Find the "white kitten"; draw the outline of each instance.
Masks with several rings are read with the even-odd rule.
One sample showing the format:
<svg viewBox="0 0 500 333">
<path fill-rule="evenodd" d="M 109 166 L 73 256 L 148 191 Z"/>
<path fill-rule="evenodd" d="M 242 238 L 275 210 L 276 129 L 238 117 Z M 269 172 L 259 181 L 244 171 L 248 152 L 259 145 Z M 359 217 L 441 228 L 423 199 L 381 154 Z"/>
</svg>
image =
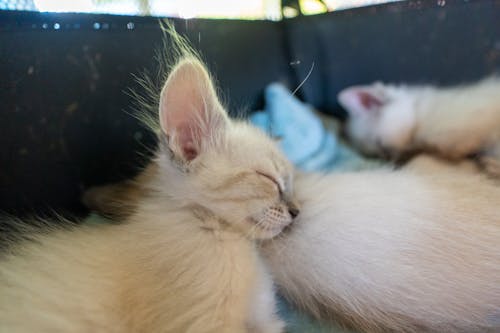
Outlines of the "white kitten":
<svg viewBox="0 0 500 333">
<path fill-rule="evenodd" d="M 500 186 L 483 176 L 470 161 L 453 165 L 421 155 L 401 170 L 386 169 L 320 176 L 303 174 L 297 180 L 296 189 L 303 208 L 299 219 L 285 235 L 265 244 L 263 251 L 280 288 L 290 300 L 319 317 L 334 318 L 356 328 L 371 332 L 500 332 Z M 415 87 L 376 84 L 349 88 L 339 94 L 339 102 L 349 111 L 348 136 L 366 153 L 392 156 L 414 151 L 434 152 L 449 158 L 460 159 L 474 153 L 488 154 L 482 158 L 494 159 L 498 148 L 500 129 L 500 78 L 491 78 L 474 85 L 453 88 Z"/>
<path fill-rule="evenodd" d="M 481 154 L 488 160 L 500 159 L 500 77 L 492 77 L 473 84 L 454 87 L 440 88 L 429 86 L 399 86 L 377 83 L 367 86 L 356 86 L 345 89 L 338 95 L 339 103 L 349 112 L 349 120 L 347 126 L 347 134 L 360 149 L 369 154 L 382 155 L 398 155 L 411 151 L 421 151 L 437 153 L 453 159 L 463 158 L 472 154 Z"/>
<path fill-rule="evenodd" d="M 302 210 L 296 222 L 283 236 L 265 242 L 261 250 L 281 291 L 295 304 L 318 317 L 333 319 L 366 332 L 500 332 L 500 187 L 478 173 L 473 165 L 453 166 L 422 156 L 402 170 L 396 171 L 388 169 L 325 175 L 303 174 L 297 179 L 296 189 Z"/>
<path fill-rule="evenodd" d="M 230 120 L 219 102 L 208 74 L 201 63 L 192 57 L 181 61 L 173 70 L 161 92 L 159 117 L 161 128 L 159 151 L 143 184 L 146 195 L 139 198 L 134 210 L 124 223 L 115 225 L 90 225 L 32 235 L 32 240 L 13 245 L 0 261 L 0 332 L 168 332 L 282 332 L 283 324 L 276 316 L 271 280 L 255 249 L 254 239 L 263 239 L 276 236 L 299 212 L 292 202 L 292 168 L 268 137 L 251 126 Z"/>
</svg>

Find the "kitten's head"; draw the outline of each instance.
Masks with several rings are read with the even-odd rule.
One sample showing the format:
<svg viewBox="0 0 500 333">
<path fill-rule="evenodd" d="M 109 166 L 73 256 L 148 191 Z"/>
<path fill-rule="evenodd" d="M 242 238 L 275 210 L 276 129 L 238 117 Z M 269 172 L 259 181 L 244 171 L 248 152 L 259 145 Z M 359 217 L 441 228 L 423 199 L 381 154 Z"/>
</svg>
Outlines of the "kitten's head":
<svg viewBox="0 0 500 333">
<path fill-rule="evenodd" d="M 284 227 L 291 223 L 298 212 L 293 196 L 292 179 L 293 168 L 269 137 L 257 129 L 245 123 L 231 120 L 219 101 L 210 77 L 204 66 L 196 58 L 185 58 L 174 67 L 161 92 L 159 110 L 162 146 L 159 158 L 160 170 L 164 175 L 165 192 L 186 207 L 201 207 L 223 223 L 253 238 L 270 238 L 280 233 Z"/>
<path fill-rule="evenodd" d="M 378 82 L 371 85 L 349 87 L 340 92 L 338 96 L 338 101 L 346 110 L 349 116 L 346 126 L 346 133 L 355 146 L 365 153 L 370 155 L 390 157 L 396 156 L 410 148 L 415 126 L 415 100 L 414 95 L 408 87 L 387 85 Z"/>
</svg>

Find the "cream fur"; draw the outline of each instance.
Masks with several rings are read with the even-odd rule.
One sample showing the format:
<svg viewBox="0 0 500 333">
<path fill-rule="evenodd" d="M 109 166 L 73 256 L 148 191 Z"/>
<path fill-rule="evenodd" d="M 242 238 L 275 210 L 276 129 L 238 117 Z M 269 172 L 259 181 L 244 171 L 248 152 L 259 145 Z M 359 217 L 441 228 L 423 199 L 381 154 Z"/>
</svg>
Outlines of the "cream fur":
<svg viewBox="0 0 500 333">
<path fill-rule="evenodd" d="M 187 58 L 177 64 L 163 89 L 159 112 L 161 121 L 160 147 L 155 160 L 142 180 L 142 195 L 127 213 L 124 223 L 113 225 L 89 225 L 31 235 L 31 240 L 11 245 L 10 250 L 0 259 L 0 332 L 221 332 L 234 333 L 241 332 L 270 333 L 281 332 L 284 324 L 276 317 L 272 281 L 255 248 L 255 240 L 273 237 L 292 221 L 293 195 L 291 184 L 292 168 L 268 137 L 256 129 L 243 123 L 230 121 L 218 100 L 208 74 L 202 64 L 194 58 Z"/>
<path fill-rule="evenodd" d="M 192 214 L 185 211 L 166 213 L 165 201 L 149 200 L 140 206 L 138 213 L 123 225 L 80 227 L 70 231 L 57 231 L 45 236 L 38 236 L 35 243 L 26 243 L 18 247 L 13 254 L 3 260 L 0 267 L 0 331 L 5 332 L 247 332 L 246 325 L 263 325 L 258 332 L 279 332 L 281 324 L 274 316 L 272 298 L 264 305 L 253 296 L 257 292 L 272 294 L 272 287 L 252 243 L 240 234 L 226 230 L 206 230 L 194 223 Z M 255 322 L 247 322 L 256 307 L 270 307 L 267 317 L 255 318 Z M 219 223 L 206 218 L 203 223 Z"/>
<path fill-rule="evenodd" d="M 283 233 L 263 243 L 260 249 L 280 289 L 291 301 L 318 317 L 329 318 L 366 332 L 499 332 L 500 325 L 500 187 L 496 181 L 485 177 L 475 164 L 466 160 L 454 164 L 422 155 L 401 169 L 384 168 L 376 170 L 324 175 L 298 174 L 295 186 L 302 210 L 294 224 Z M 454 144 L 442 145 L 439 153 L 447 157 L 462 158 L 476 137 L 496 138 L 495 112 L 489 112 L 497 83 L 493 78 L 477 85 L 440 91 L 433 88 L 407 88 L 376 85 L 369 90 L 383 101 L 390 95 L 393 101 L 389 108 L 366 114 L 354 103 L 349 131 L 358 144 L 371 153 L 398 153 L 415 148 L 412 142 L 427 142 L 426 147 L 437 147 L 448 140 Z M 146 194 L 141 185 L 150 169 L 125 188 L 113 186 L 104 189 L 108 196 L 94 203 L 94 207 L 111 215 L 119 215 L 118 207 L 134 207 L 137 198 Z M 490 119 L 486 121 L 466 110 L 484 110 Z M 353 101 L 348 94 L 344 102 Z M 491 147 L 498 147 L 492 138 Z M 444 131 L 438 136 L 440 126 Z"/>
<path fill-rule="evenodd" d="M 278 234 L 291 218 L 285 213 L 293 200 L 290 167 L 265 136 L 246 125 L 231 122 L 226 131 L 209 145 L 210 154 L 204 154 L 204 145 L 187 145 L 201 155 L 203 163 L 192 163 L 190 175 L 170 162 L 167 154 L 162 154 L 134 182 L 92 191 L 86 198 L 91 205 L 113 216 L 131 216 L 123 225 L 84 227 L 35 237 L 38 242 L 21 244 L 0 263 L 0 331 L 16 332 L 157 331 L 225 332 L 276 332 L 283 324 L 275 318 L 271 279 L 264 266 L 269 266 L 280 289 L 290 300 L 316 316 L 330 318 L 367 332 L 500 332 L 500 188 L 496 182 L 483 176 L 473 163 L 465 161 L 458 165 L 421 155 L 401 170 L 384 169 L 328 175 L 300 174 L 295 181 L 302 212 L 295 223 L 283 233 Z M 352 112 L 347 133 L 368 153 L 397 155 L 410 150 L 433 152 L 458 160 L 474 152 L 494 161 L 485 166 L 494 170 L 499 153 L 498 136 L 500 125 L 498 78 L 491 78 L 474 85 L 452 88 L 376 86 L 349 88 L 340 100 Z M 379 99 L 381 107 L 364 112 L 353 94 L 357 89 L 365 89 Z M 265 259 L 263 264 L 251 239 L 273 237 L 258 249 Z M 248 223 L 248 215 L 254 220 L 264 219 L 269 226 L 260 230 Z M 170 150 L 183 155 L 179 143 Z M 261 213 L 268 206 L 275 207 L 270 214 Z M 217 105 L 203 98 L 201 105 Z M 283 192 L 277 201 L 276 186 Z"/>
<path fill-rule="evenodd" d="M 291 227 L 278 236 L 261 244 L 260 250 L 280 289 L 291 301 L 318 317 L 329 318 L 366 332 L 497 332 L 500 324 L 500 216 L 498 205 L 500 198 L 500 187 L 493 181 L 481 175 L 475 164 L 467 161 L 452 164 L 422 155 L 398 171 L 390 168 L 328 175 L 300 174 L 296 180 L 296 192 L 302 208 L 301 214 Z M 97 208 L 114 215 L 116 205 L 107 206 L 108 198 Z M 119 204 L 126 207 L 135 205 L 129 196 Z M 127 192 L 137 194 L 137 182 Z M 124 188 L 111 188 L 120 193 Z M 111 202 L 120 197 L 113 194 Z"/>
</svg>

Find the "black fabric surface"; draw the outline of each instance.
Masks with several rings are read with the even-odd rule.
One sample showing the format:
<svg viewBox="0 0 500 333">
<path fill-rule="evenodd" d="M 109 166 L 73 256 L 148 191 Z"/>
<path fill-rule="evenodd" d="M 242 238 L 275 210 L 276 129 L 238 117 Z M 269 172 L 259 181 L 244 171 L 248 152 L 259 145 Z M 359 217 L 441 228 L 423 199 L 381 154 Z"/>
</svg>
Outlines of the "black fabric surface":
<svg viewBox="0 0 500 333">
<path fill-rule="evenodd" d="M 136 173 L 145 158 L 142 154 L 155 145 L 155 139 L 129 113 L 133 99 L 125 93 L 127 88 L 136 86 L 132 74 L 138 74 L 145 69 L 155 72 L 154 52 L 161 44 L 162 35 L 156 18 L 81 14 L 47 14 L 31 12 L 0 12 L 0 210 L 18 215 L 47 213 L 53 209 L 78 214 L 86 213 L 79 201 L 82 191 L 89 186 L 123 179 Z M 481 0 L 471 1 L 448 0 L 444 1 L 407 1 L 276 22 L 228 20 L 175 20 L 178 31 L 187 35 L 196 49 L 200 50 L 221 87 L 222 96 L 234 116 L 262 106 L 261 91 L 271 81 L 281 81 L 293 90 L 305 78 L 314 63 L 312 73 L 297 94 L 303 99 L 321 110 L 340 116 L 344 115 L 336 102 L 336 93 L 345 86 L 373 81 L 455 83 L 472 80 L 500 69 L 500 0 Z"/>
<path fill-rule="evenodd" d="M 301 17 L 285 22 L 292 58 L 301 64 L 293 67 L 298 81 L 305 79 L 314 61 L 314 70 L 302 87 L 301 95 L 304 100 L 322 110 L 340 116 L 344 115 L 336 100 L 336 95 L 341 89 L 354 84 L 364 84 L 379 80 L 387 82 L 450 84 L 457 84 L 477 79 L 500 70 L 500 0 L 461 1 L 407 1 L 334 12 L 317 16 Z"/>
<path fill-rule="evenodd" d="M 0 210 L 16 214 L 32 213 L 45 214 L 53 208 L 74 213 L 84 212 L 79 200 L 82 192 L 88 186 L 124 179 L 136 173 L 149 147 L 155 146 L 155 138 L 131 115 L 133 100 L 126 92 L 127 88 L 137 86 L 132 74 L 139 74 L 145 69 L 156 74 L 155 50 L 161 49 L 162 37 L 158 19 L 104 15 L 0 12 L 1 141 L 0 158 Z M 187 34 L 195 48 L 199 49 L 219 84 L 222 97 L 231 113 L 239 114 L 261 106 L 261 90 L 270 82 L 279 81 L 290 85 L 291 76 L 284 51 L 284 39 L 278 23 L 263 21 L 213 20 L 174 20 L 179 33 Z M 54 30 L 54 24 L 59 24 L 60 30 Z M 93 27 L 98 22 L 99 30 Z"/>
</svg>

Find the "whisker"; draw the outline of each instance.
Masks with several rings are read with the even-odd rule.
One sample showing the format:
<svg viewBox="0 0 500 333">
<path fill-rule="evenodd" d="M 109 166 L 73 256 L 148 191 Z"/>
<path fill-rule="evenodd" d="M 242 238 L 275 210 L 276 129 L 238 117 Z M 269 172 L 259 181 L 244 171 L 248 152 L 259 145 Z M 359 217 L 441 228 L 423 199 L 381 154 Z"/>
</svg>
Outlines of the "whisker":
<svg viewBox="0 0 500 333">
<path fill-rule="evenodd" d="M 295 94 L 303 85 L 308 79 L 312 73 L 312 72 L 314 68 L 315 62 L 313 61 L 311 65 L 311 67 L 308 73 L 304 79 L 297 87 L 292 93 L 292 95 L 296 95 Z"/>
</svg>

